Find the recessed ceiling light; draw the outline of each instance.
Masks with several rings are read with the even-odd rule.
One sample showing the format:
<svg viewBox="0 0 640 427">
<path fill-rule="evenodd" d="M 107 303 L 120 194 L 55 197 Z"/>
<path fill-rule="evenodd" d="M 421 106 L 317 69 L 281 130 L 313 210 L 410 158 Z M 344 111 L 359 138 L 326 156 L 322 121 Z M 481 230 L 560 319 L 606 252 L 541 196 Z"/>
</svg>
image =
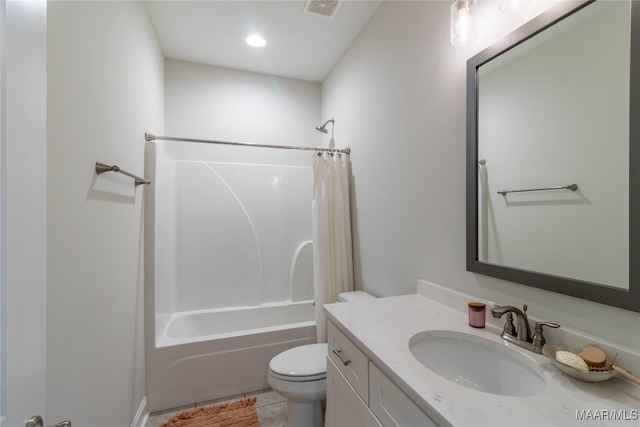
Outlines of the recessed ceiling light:
<svg viewBox="0 0 640 427">
<path fill-rule="evenodd" d="M 247 45 L 248 44 L 254 47 L 262 47 L 266 45 L 266 41 L 260 36 L 258 35 L 252 35 L 246 38 Z"/>
</svg>

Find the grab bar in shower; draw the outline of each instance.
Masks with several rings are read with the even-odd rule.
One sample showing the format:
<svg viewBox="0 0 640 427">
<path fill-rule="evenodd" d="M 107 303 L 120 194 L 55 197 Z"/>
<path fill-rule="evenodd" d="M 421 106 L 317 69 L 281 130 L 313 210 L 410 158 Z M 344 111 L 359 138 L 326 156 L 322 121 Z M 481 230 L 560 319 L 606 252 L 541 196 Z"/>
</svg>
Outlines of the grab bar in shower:
<svg viewBox="0 0 640 427">
<path fill-rule="evenodd" d="M 552 190 L 567 189 L 572 191 L 576 191 L 578 189 L 578 185 L 576 184 L 569 184 L 571 185 L 549 187 L 529 189 L 513 190 L 503 190 L 496 192 L 499 194 L 506 196 L 506 194 L 511 193 L 519 192 L 540 191 Z"/>
<path fill-rule="evenodd" d="M 135 175 L 122 169 L 116 165 L 108 165 L 100 162 L 96 162 L 95 167 L 96 174 L 100 175 L 101 174 L 107 172 L 116 172 L 121 173 L 134 179 L 135 181 L 135 186 L 141 185 L 143 184 L 148 185 L 152 182 L 141 177 Z"/>
</svg>

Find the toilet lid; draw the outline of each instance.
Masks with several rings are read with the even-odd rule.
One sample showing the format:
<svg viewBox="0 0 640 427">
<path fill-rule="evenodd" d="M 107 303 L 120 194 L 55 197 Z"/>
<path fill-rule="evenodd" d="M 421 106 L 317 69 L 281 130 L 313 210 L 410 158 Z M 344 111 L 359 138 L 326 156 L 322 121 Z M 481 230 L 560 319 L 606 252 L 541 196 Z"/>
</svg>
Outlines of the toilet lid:
<svg viewBox="0 0 640 427">
<path fill-rule="evenodd" d="M 327 344 L 323 343 L 320 344 L 312 344 L 296 347 L 285 351 L 272 358 L 269 365 L 270 370 L 276 374 L 291 377 L 305 377 L 321 375 L 326 373 L 326 366 Z"/>
</svg>

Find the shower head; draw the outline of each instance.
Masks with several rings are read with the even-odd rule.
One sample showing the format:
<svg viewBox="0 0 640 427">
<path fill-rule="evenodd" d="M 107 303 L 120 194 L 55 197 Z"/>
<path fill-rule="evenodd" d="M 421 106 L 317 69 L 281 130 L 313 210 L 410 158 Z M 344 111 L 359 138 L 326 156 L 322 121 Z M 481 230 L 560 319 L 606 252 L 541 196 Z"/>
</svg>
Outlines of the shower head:
<svg viewBox="0 0 640 427">
<path fill-rule="evenodd" d="M 331 123 L 334 124 L 336 119 L 332 118 L 328 120 L 321 126 L 316 126 L 316 128 L 315 129 L 326 134 L 328 134 L 328 129 L 325 127 L 329 124 L 327 123 Z"/>
</svg>

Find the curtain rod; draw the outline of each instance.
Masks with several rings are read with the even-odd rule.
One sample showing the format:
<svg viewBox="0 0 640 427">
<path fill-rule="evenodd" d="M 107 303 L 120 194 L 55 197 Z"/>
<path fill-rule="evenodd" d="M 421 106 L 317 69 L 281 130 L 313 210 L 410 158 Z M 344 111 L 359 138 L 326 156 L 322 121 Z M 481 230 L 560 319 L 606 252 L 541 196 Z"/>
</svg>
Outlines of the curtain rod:
<svg viewBox="0 0 640 427">
<path fill-rule="evenodd" d="M 186 142 L 207 143 L 240 146 L 247 146 L 267 148 L 289 149 L 300 150 L 308 150 L 322 152 L 328 152 L 350 154 L 350 148 L 348 147 L 341 149 L 321 148 L 293 146 L 265 144 L 261 144 L 245 142 L 237 142 L 221 141 L 200 139 L 159 136 L 154 135 L 146 131 L 145 136 L 146 141 L 160 140 L 173 141 Z"/>
</svg>

